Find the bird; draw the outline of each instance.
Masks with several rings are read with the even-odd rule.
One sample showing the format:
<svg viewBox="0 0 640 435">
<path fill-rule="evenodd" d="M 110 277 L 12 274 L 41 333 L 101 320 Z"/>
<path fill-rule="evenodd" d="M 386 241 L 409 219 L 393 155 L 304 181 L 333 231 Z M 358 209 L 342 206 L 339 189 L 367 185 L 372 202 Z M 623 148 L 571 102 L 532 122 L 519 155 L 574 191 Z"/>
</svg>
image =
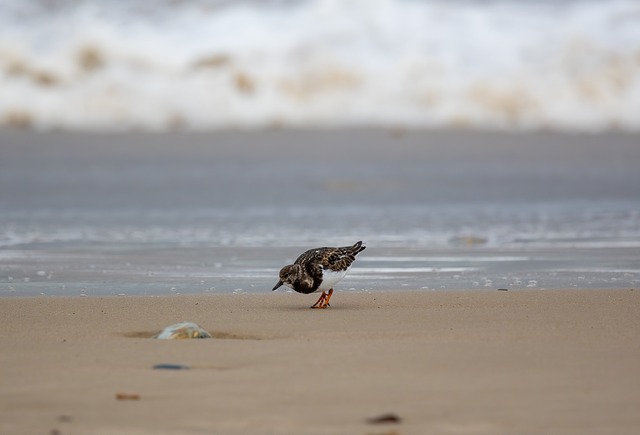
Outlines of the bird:
<svg viewBox="0 0 640 435">
<path fill-rule="evenodd" d="M 362 245 L 362 240 L 351 246 L 339 247 L 323 247 L 307 250 L 298 257 L 293 264 L 286 265 L 279 271 L 279 280 L 272 290 L 276 290 L 284 284 L 298 293 L 307 294 L 322 292 L 318 300 L 310 307 L 322 309 L 329 307 L 329 301 L 333 293 L 333 286 L 339 282 L 346 275 L 357 255 L 367 247 Z"/>
</svg>

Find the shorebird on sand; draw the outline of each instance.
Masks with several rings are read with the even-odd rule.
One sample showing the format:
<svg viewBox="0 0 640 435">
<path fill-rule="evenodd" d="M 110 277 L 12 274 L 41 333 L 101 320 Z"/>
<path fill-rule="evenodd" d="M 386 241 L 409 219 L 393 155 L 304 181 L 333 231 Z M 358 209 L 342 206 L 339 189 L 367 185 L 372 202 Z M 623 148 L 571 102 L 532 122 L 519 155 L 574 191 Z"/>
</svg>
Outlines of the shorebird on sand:
<svg viewBox="0 0 640 435">
<path fill-rule="evenodd" d="M 273 289 L 274 291 L 284 284 L 299 293 L 306 294 L 322 292 L 321 296 L 311 308 L 327 308 L 333 292 L 333 286 L 341 280 L 346 275 L 355 259 L 357 254 L 367 248 L 362 245 L 362 241 L 359 241 L 352 246 L 340 247 L 323 247 L 308 250 L 299 256 L 294 263 L 283 267 L 279 273 L 279 280 Z"/>
</svg>

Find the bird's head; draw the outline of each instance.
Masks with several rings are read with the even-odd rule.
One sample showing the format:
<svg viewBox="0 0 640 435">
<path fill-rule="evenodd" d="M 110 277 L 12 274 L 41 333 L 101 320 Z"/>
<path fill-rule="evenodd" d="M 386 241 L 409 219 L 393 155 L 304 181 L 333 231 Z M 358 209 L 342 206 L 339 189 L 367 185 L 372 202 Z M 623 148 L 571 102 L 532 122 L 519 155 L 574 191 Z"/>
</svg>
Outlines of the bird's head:
<svg viewBox="0 0 640 435">
<path fill-rule="evenodd" d="M 288 287 L 293 288 L 293 285 L 299 275 L 300 269 L 300 264 L 293 264 L 285 266 L 280 270 L 279 275 L 279 280 L 272 290 L 275 290 L 284 284 Z"/>
</svg>

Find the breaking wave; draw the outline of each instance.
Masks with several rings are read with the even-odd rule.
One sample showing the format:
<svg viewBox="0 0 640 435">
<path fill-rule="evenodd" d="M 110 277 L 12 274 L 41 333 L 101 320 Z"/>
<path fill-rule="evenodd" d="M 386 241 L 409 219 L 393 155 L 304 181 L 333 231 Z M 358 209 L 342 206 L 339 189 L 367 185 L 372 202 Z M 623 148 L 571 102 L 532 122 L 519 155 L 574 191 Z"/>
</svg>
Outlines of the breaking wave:
<svg viewBox="0 0 640 435">
<path fill-rule="evenodd" d="M 569 131 L 640 130 L 640 3 L 631 0 L 530 2 L 518 1 L 455 1 L 368 0 L 244 1 L 200 0 L 187 2 L 134 0 L 115 2 L 84 0 L 68 2 L 4 0 L 0 9 L 0 125 L 39 129 L 100 130 L 207 130 L 225 128 L 390 126 L 427 128 L 552 129 Z"/>
</svg>

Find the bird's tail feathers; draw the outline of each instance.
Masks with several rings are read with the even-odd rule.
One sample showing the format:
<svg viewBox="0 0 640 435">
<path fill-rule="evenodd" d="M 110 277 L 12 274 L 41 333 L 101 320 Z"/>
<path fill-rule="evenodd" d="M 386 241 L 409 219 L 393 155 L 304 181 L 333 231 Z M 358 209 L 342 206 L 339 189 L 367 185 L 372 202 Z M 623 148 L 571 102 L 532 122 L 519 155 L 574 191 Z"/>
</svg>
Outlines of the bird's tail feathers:
<svg viewBox="0 0 640 435">
<path fill-rule="evenodd" d="M 358 255 L 357 254 L 367 248 L 366 247 L 361 244 L 363 243 L 362 241 L 358 241 L 351 247 L 351 251 L 352 251 L 354 255 Z"/>
</svg>

